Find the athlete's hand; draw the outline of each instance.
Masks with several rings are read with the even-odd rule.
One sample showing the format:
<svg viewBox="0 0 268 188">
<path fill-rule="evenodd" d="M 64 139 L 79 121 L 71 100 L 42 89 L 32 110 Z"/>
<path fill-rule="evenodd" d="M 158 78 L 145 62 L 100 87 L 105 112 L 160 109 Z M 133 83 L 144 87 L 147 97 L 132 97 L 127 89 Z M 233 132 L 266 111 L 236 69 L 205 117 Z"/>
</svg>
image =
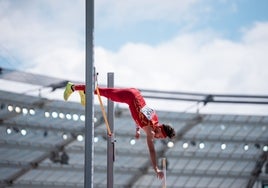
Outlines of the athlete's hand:
<svg viewBox="0 0 268 188">
<path fill-rule="evenodd" d="M 140 133 L 141 132 L 137 131 L 136 132 L 135 138 L 138 139 L 140 138 Z"/>
<path fill-rule="evenodd" d="M 158 167 L 155 171 L 157 175 L 157 178 L 162 179 L 164 178 L 164 174 L 162 170 L 159 170 Z"/>
<path fill-rule="evenodd" d="M 140 128 L 138 126 L 136 129 L 136 133 L 135 138 L 138 139 L 140 138 Z"/>
</svg>

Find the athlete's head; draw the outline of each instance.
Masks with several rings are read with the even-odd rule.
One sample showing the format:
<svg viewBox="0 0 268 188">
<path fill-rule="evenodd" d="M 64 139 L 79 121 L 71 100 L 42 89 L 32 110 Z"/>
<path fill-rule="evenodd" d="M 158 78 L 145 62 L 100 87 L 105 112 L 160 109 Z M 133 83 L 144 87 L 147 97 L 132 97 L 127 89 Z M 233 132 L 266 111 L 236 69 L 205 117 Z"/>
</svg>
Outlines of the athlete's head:
<svg viewBox="0 0 268 188">
<path fill-rule="evenodd" d="M 162 124 L 163 129 L 167 137 L 171 138 L 171 139 L 175 137 L 176 134 L 174 128 L 171 126 L 166 124 Z"/>
<path fill-rule="evenodd" d="M 154 129 L 154 133 L 155 133 L 154 137 L 158 139 L 167 138 L 165 137 L 174 138 L 175 136 L 175 131 L 170 125 L 162 124 L 162 125 L 157 127 L 157 128 Z"/>
</svg>

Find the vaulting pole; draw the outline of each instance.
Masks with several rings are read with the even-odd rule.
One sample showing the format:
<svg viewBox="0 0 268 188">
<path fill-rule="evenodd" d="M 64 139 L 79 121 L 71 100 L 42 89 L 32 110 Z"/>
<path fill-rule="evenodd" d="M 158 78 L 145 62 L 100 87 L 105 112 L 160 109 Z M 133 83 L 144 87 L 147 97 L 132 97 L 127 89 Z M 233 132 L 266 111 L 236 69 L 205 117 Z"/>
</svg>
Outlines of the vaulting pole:
<svg viewBox="0 0 268 188">
<path fill-rule="evenodd" d="M 107 112 L 108 120 L 110 128 L 111 134 L 112 135 L 108 136 L 107 143 L 107 188 L 113 188 L 114 182 L 114 167 L 115 153 L 114 148 L 115 150 L 114 125 L 114 102 L 110 100 L 108 100 Z M 114 86 L 114 73 L 108 73 L 107 75 L 108 79 L 108 83 L 107 84 L 109 88 L 113 88 Z"/>
<path fill-rule="evenodd" d="M 93 188 L 94 163 L 94 124 L 93 120 L 94 116 L 94 98 L 93 94 L 95 86 L 95 75 L 93 57 L 93 41 L 94 19 L 94 0 L 85 0 L 86 24 L 86 100 L 85 123 L 85 157 L 84 161 L 85 165 L 84 172 L 84 188 Z"/>
</svg>

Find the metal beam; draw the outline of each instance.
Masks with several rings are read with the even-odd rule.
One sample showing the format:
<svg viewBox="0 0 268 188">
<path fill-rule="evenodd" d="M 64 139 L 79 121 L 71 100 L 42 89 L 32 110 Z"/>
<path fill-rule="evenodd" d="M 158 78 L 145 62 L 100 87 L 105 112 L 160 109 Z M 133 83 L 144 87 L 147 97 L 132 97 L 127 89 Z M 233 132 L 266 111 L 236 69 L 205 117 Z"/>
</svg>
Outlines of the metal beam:
<svg viewBox="0 0 268 188">
<path fill-rule="evenodd" d="M 49 85 L 57 83 L 60 83 L 65 80 L 57 78 L 56 77 L 46 76 L 38 74 L 34 74 L 17 70 L 8 69 L 3 67 L 0 67 L 0 79 L 4 79 L 6 80 L 24 83 L 35 85 L 37 85 L 45 87 L 49 87 Z"/>
<path fill-rule="evenodd" d="M 226 94 L 197 93 L 186 92 L 168 91 L 151 90 L 145 89 L 139 89 L 142 91 L 145 98 L 161 99 L 170 100 L 184 101 L 197 102 L 201 102 L 205 105 L 208 103 L 224 103 L 243 104 L 247 104 L 268 105 L 268 95 L 248 95 L 238 94 L 234 95 Z M 3 79 L 30 84 L 44 86 L 39 89 L 51 86 L 52 90 L 59 88 L 64 87 L 67 80 L 35 74 L 33 74 L 16 70 L 6 69 L 0 66 L 0 79 Z M 90 49 L 93 44 L 93 40 L 94 18 L 94 7 L 88 6 L 86 13 L 86 46 L 90 46 L 85 50 L 90 53 L 93 51 Z M 86 0 L 86 5 L 89 5 L 91 2 L 94 6 L 94 0 Z M 74 83 L 81 83 L 78 81 L 71 81 Z"/>
<path fill-rule="evenodd" d="M 146 98 L 161 99 L 170 100 L 187 101 L 203 103 L 205 105 L 208 103 L 226 103 L 245 104 L 250 104 L 267 105 L 268 103 L 268 96 L 260 95 L 235 95 L 219 94 L 199 93 L 181 92 L 163 91 L 155 90 L 139 89 L 143 92 L 143 96 Z"/>
</svg>

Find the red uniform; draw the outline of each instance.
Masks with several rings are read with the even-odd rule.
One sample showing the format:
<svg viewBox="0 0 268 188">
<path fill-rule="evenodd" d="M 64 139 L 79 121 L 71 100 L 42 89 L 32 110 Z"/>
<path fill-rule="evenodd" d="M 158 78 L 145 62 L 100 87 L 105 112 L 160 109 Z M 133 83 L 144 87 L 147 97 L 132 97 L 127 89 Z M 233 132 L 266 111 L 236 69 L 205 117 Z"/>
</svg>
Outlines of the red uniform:
<svg viewBox="0 0 268 188">
<path fill-rule="evenodd" d="M 115 102 L 125 103 L 129 105 L 129 108 L 132 116 L 134 120 L 139 127 L 152 126 L 153 128 L 159 125 L 158 122 L 158 117 L 153 109 L 149 108 L 146 104 L 146 103 L 139 90 L 138 90 L 134 88 L 98 88 L 101 96 L 103 96 Z M 85 91 L 85 85 L 74 85 L 73 88 L 75 90 L 81 90 Z M 96 90 L 95 93 L 96 95 Z"/>
<path fill-rule="evenodd" d="M 99 88 L 100 95 L 105 97 L 111 100 L 116 102 L 125 103 L 129 105 L 129 107 L 131 114 L 137 125 L 141 127 L 148 126 L 148 125 L 153 127 L 158 126 L 158 118 L 154 110 L 145 105 L 147 104 L 146 103 L 144 99 L 140 93 L 140 91 L 134 88 L 123 88 L 125 89 L 117 88 Z"/>
</svg>

